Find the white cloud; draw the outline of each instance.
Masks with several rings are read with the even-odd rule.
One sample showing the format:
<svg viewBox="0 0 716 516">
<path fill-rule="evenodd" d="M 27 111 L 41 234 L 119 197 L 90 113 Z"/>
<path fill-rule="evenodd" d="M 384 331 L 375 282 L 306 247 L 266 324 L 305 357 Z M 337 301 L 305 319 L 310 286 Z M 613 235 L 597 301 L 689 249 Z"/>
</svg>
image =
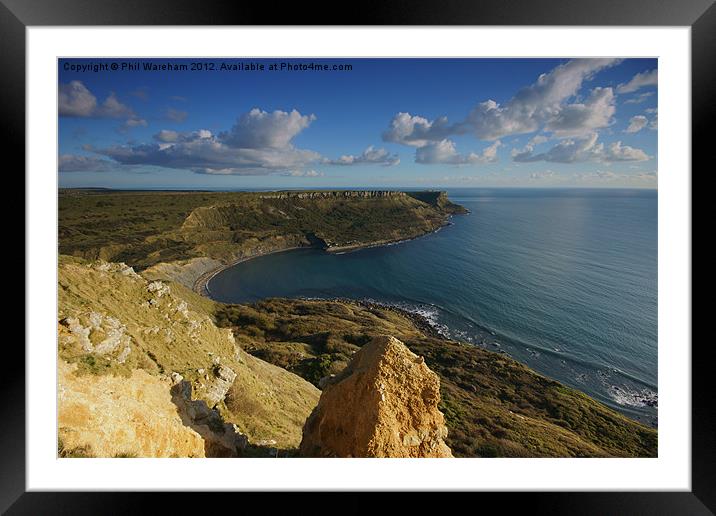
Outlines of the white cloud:
<svg viewBox="0 0 716 516">
<path fill-rule="evenodd" d="M 114 93 L 110 93 L 110 94 L 99 108 L 99 115 L 104 116 L 114 118 L 132 117 L 134 114 L 133 110 L 119 101 Z"/>
<path fill-rule="evenodd" d="M 655 169 L 654 171 L 647 171 L 639 173 L 636 177 L 639 179 L 653 181 L 657 179 L 658 177 L 658 173 Z"/>
<path fill-rule="evenodd" d="M 299 170 L 295 170 L 293 171 L 289 171 L 282 174 L 281 175 L 289 177 L 305 177 L 310 178 L 319 177 L 323 177 L 325 173 L 314 170 L 301 171 Z"/>
<path fill-rule="evenodd" d="M 539 180 L 552 179 L 556 177 L 557 177 L 553 170 L 546 170 L 544 171 L 534 172 L 529 175 L 531 176 L 529 176 L 531 180 Z"/>
<path fill-rule="evenodd" d="M 521 149 L 513 148 L 511 151 L 511 156 L 514 161 L 519 161 L 519 158 L 516 160 L 514 158 L 519 156 L 523 156 L 527 157 L 531 155 L 534 150 L 534 147 L 550 140 L 548 138 L 542 135 L 536 135 L 529 140 L 525 147 Z"/>
<path fill-rule="evenodd" d="M 220 134 L 221 140 L 230 147 L 253 149 L 261 148 L 284 149 L 290 145 L 291 140 L 310 125 L 316 119 L 316 115 L 302 115 L 295 109 L 290 112 L 276 110 L 271 113 L 255 108 L 240 116 L 235 125 L 228 131 Z"/>
<path fill-rule="evenodd" d="M 619 179 L 620 175 L 615 173 L 611 171 L 605 170 L 607 171 L 597 171 L 580 175 L 578 175 L 581 179 L 590 180 L 598 179 L 604 181 L 613 181 Z"/>
<path fill-rule="evenodd" d="M 92 116 L 97 110 L 97 98 L 79 81 L 72 81 L 68 84 L 60 84 L 58 95 L 58 110 L 60 116 L 72 116 L 87 117 Z"/>
<path fill-rule="evenodd" d="M 422 147 L 432 142 L 443 140 L 448 136 L 452 134 L 459 134 L 466 132 L 458 125 L 449 125 L 447 117 L 440 117 L 436 120 L 432 121 L 420 116 L 414 116 L 406 112 L 399 112 L 392 119 L 387 130 L 383 132 L 382 136 L 384 141 L 418 147 Z"/>
<path fill-rule="evenodd" d="M 312 151 L 288 147 L 281 149 L 267 147 L 255 149 L 232 147 L 213 137 L 196 139 L 172 144 L 145 144 L 134 146 L 116 146 L 96 151 L 123 164 L 142 165 L 151 165 L 170 168 L 187 169 L 201 173 L 251 175 L 262 173 L 267 174 L 273 172 L 297 168 L 318 160 L 320 155 Z"/>
<path fill-rule="evenodd" d="M 630 161 L 645 161 L 651 158 L 642 150 L 625 145 L 624 146 L 620 140 L 612 143 L 603 148 L 603 144 L 599 144 L 595 149 L 594 154 L 599 161 L 609 162 Z"/>
<path fill-rule="evenodd" d="M 69 83 L 59 85 L 58 94 L 58 112 L 60 116 L 79 117 L 114 118 L 136 118 L 132 109 L 119 101 L 114 93 L 110 93 L 103 103 L 99 104 L 97 98 L 86 88 L 82 82 L 74 80 Z"/>
<path fill-rule="evenodd" d="M 386 150 L 382 148 L 376 148 L 373 146 L 368 146 L 359 156 L 349 155 L 343 155 L 336 160 L 327 160 L 326 164 L 347 166 L 351 165 L 368 164 L 380 164 L 386 166 L 391 166 L 399 164 L 400 160 L 397 154 L 391 154 Z"/>
<path fill-rule="evenodd" d="M 271 113 L 255 109 L 240 117 L 232 129 L 217 136 L 206 130 L 183 132 L 164 130 L 154 135 L 155 143 L 113 146 L 92 151 L 110 158 L 123 165 L 140 165 L 192 170 L 197 173 L 214 174 L 258 175 L 302 169 L 308 164 L 318 162 L 323 158 L 317 152 L 296 148 L 291 140 L 315 119 L 314 115 L 304 116 L 295 110 L 290 113 L 275 111 Z"/>
<path fill-rule="evenodd" d="M 184 142 L 199 139 L 204 139 L 213 137 L 211 131 L 205 129 L 201 129 L 197 131 L 189 132 L 179 132 L 172 130 L 163 129 L 152 137 L 159 142 L 168 143 Z"/>
<path fill-rule="evenodd" d="M 457 165 L 480 164 L 493 163 L 498 161 L 497 154 L 497 149 L 502 143 L 498 140 L 484 150 L 481 154 L 470 153 L 466 155 L 459 154 L 456 149 L 453 141 L 445 139 L 437 142 L 432 142 L 417 149 L 415 163 L 426 164 L 450 164 Z"/>
<path fill-rule="evenodd" d="M 59 155 L 58 162 L 58 172 L 106 172 L 115 169 L 117 164 L 111 161 L 91 156 L 76 155 L 68 154 Z"/>
<path fill-rule="evenodd" d="M 517 162 L 533 162 L 542 161 L 558 163 L 568 163 L 594 161 L 599 162 L 644 161 L 650 158 L 643 150 L 624 145 L 619 141 L 606 145 L 602 143 L 597 143 L 598 135 L 594 133 L 583 138 L 562 140 L 546 152 L 533 155 L 533 149 L 528 148 L 523 151 L 513 152 L 512 159 Z"/>
<path fill-rule="evenodd" d="M 532 145 L 533 146 L 541 144 L 546 142 L 550 139 L 549 138 L 543 135 L 536 135 L 530 139 L 528 143 L 528 145 Z"/>
<path fill-rule="evenodd" d="M 648 121 L 647 117 L 642 115 L 638 115 L 633 117 L 629 120 L 629 124 L 625 131 L 627 133 L 634 133 L 638 132 L 642 129 L 647 126 Z"/>
<path fill-rule="evenodd" d="M 549 123 L 556 129 L 569 129 L 569 133 L 575 133 L 578 128 L 575 124 L 578 113 L 588 108 L 578 104 L 564 106 L 565 102 L 576 95 L 581 88 L 584 81 L 592 78 L 595 73 L 620 62 L 614 59 L 576 59 L 563 64 L 540 76 L 535 83 L 522 89 L 502 107 L 492 99 L 478 104 L 469 115 L 467 121 L 479 139 L 493 140 L 504 136 L 534 132 L 544 125 Z M 600 88 L 592 102 L 602 101 L 607 92 Z M 571 112 L 559 117 L 566 106 Z M 592 117 L 581 115 L 587 122 L 592 121 Z"/>
<path fill-rule="evenodd" d="M 654 183 L 657 179 L 657 172 L 655 171 L 641 172 L 637 174 L 631 174 L 617 173 L 607 170 L 599 170 L 593 172 L 573 174 L 573 178 L 578 181 L 591 182 L 621 182 Z"/>
<path fill-rule="evenodd" d="M 654 68 L 654 70 L 637 73 L 629 82 L 619 85 L 616 92 L 621 94 L 634 92 L 643 87 L 652 86 L 658 86 L 658 70 Z"/>
<path fill-rule="evenodd" d="M 619 63 L 619 59 L 574 59 L 556 67 L 549 72 L 540 75 L 532 85 L 523 88 L 502 106 L 492 98 L 479 103 L 468 113 L 463 121 L 451 124 L 444 115 L 433 120 L 406 112 L 400 112 L 395 115 L 382 135 L 385 141 L 417 147 L 415 158 L 416 163 L 443 163 L 462 164 L 491 162 L 496 160 L 496 156 L 483 156 L 472 153 L 464 155 L 457 152 L 454 143 L 448 136 L 472 133 L 480 140 L 497 141 L 502 137 L 535 132 L 543 130 L 558 138 L 575 137 L 585 137 L 611 124 L 615 113 L 615 98 L 613 89 L 597 87 L 592 90 L 584 101 L 568 101 L 576 99 L 583 84 L 601 70 Z M 547 135 L 535 135 L 522 151 L 513 151 L 513 155 L 531 158 L 535 146 L 548 140 Z"/>
<path fill-rule="evenodd" d="M 545 123 L 545 130 L 554 133 L 557 137 L 577 136 L 586 134 L 609 125 L 616 109 L 614 103 L 614 96 L 612 88 L 594 88 L 585 102 L 565 105 Z"/>
<path fill-rule="evenodd" d="M 650 97 L 654 95 L 654 92 L 649 91 L 651 92 L 645 92 L 635 96 L 625 101 L 624 104 L 638 104 L 642 103 L 648 99 Z"/>
<path fill-rule="evenodd" d="M 138 127 L 145 127 L 148 125 L 147 120 L 135 117 L 133 117 L 126 120 L 119 128 L 119 132 L 125 132 L 133 128 Z"/>
<path fill-rule="evenodd" d="M 535 83 L 518 91 L 509 101 L 502 105 L 491 99 L 478 103 L 461 122 L 452 123 L 444 116 L 432 120 L 405 112 L 396 113 L 382 137 L 385 141 L 413 146 L 418 148 L 429 147 L 422 151 L 416 151 L 416 162 L 470 162 L 474 154 L 464 156 L 458 155 L 449 136 L 472 133 L 480 140 L 495 141 L 502 137 L 534 132 L 543 129 L 558 137 L 582 136 L 609 125 L 615 111 L 613 90 L 609 88 L 594 88 L 584 102 L 567 102 L 576 97 L 584 82 L 591 79 L 596 73 L 620 62 L 616 59 L 575 59 L 556 67 L 549 72 L 539 76 Z M 546 136 L 540 135 L 528 144 L 533 146 L 546 141 Z"/>
</svg>

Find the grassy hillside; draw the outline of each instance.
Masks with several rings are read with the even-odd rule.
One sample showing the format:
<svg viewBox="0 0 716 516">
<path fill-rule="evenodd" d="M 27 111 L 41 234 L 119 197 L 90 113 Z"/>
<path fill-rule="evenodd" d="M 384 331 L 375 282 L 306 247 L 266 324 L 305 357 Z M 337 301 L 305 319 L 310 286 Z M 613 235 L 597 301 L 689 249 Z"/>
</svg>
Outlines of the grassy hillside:
<svg viewBox="0 0 716 516">
<path fill-rule="evenodd" d="M 316 246 L 330 251 L 416 237 L 445 225 L 450 215 L 466 211 L 439 192 L 348 192 L 344 191 L 239 193 L 62 190 L 59 199 L 59 358 L 66 365 L 64 378 L 79 389 L 83 382 L 71 380 L 91 374 L 90 391 L 106 395 L 105 378 L 140 378 L 157 393 L 152 405 L 171 412 L 168 389 L 189 384 L 192 397 L 219 411 L 208 426 L 235 425 L 259 448 L 264 442 L 285 450 L 297 448 L 303 424 L 318 400 L 320 379 L 343 370 L 355 352 L 376 335 L 390 335 L 402 341 L 441 377 L 442 409 L 450 432 L 446 440 L 455 456 L 558 457 L 657 456 L 657 432 L 629 419 L 581 393 L 542 376 L 506 356 L 469 345 L 440 338 L 414 318 L 388 308 L 346 301 L 267 300 L 253 305 L 222 305 L 190 291 L 214 270 L 239 259 L 293 247 Z M 84 445 L 71 435 L 59 431 L 76 448 Z M 142 275 L 122 264 L 95 260 L 99 259 L 130 264 Z M 70 422 L 76 416 L 71 408 L 65 414 Z"/>
<path fill-rule="evenodd" d="M 125 377 L 130 384 L 140 370 L 167 382 L 177 374 L 190 383 L 193 397 L 216 405 L 224 422 L 235 424 L 257 447 L 267 442 L 285 450 L 295 449 L 300 441 L 302 424 L 318 400 L 320 378 L 341 371 L 360 347 L 377 335 L 393 335 L 425 359 L 428 366 L 441 377 L 442 410 L 450 433 L 446 441 L 456 457 L 656 456 L 657 431 L 636 423 L 583 394 L 544 377 L 506 356 L 470 345 L 441 339 L 398 310 L 346 301 L 266 300 L 253 305 L 223 305 L 198 295 L 176 283 L 150 282 L 122 264 L 91 262 L 62 255 L 59 266 L 59 358 L 76 368 L 74 375 Z M 222 366 L 237 374 L 234 380 L 223 381 Z M 59 434 L 69 441 L 72 429 L 64 428 Z"/>
<path fill-rule="evenodd" d="M 81 259 L 61 256 L 58 273 L 59 312 L 58 317 L 59 359 L 76 367 L 75 376 L 123 376 L 129 384 L 138 370 L 168 381 L 178 375 L 190 384 L 193 398 L 207 401 L 211 408 L 215 403 L 225 422 L 236 424 L 252 443 L 271 441 L 280 448 L 296 448 L 300 442 L 302 425 L 319 399 L 319 390 L 294 374 L 242 352 L 229 330 L 217 328 L 212 318 L 216 303 L 175 284 L 148 281 L 123 265 L 103 262 L 86 262 Z M 234 380 L 226 381 L 223 367 L 237 374 Z"/>
<path fill-rule="evenodd" d="M 242 257 L 291 247 L 316 246 L 331 248 L 358 246 L 416 237 L 436 229 L 445 223 L 450 214 L 464 212 L 463 208 L 452 203 L 441 192 L 420 192 L 416 193 L 341 191 L 246 193 L 113 191 L 102 190 L 61 190 L 59 196 L 59 252 L 63 254 L 93 259 L 99 258 L 124 263 L 141 270 L 156 264 L 199 258 L 211 258 L 227 263 Z"/>
<path fill-rule="evenodd" d="M 536 457 L 543 456 L 583 457 L 622 456 L 655 457 L 657 449 L 657 432 L 629 419 L 585 395 L 536 373 L 525 366 L 503 355 L 474 346 L 446 340 L 424 333 L 408 318 L 397 311 L 350 302 L 271 299 L 251 305 L 217 305 L 216 319 L 219 326 L 231 327 L 239 344 L 253 355 L 292 371 L 317 385 L 321 377 L 342 370 L 356 350 L 376 335 L 387 334 L 400 339 L 415 353 L 424 356 L 428 366 L 441 377 L 442 409 L 445 415 L 449 432 L 446 441 L 455 456 L 471 457 L 478 456 Z"/>
</svg>

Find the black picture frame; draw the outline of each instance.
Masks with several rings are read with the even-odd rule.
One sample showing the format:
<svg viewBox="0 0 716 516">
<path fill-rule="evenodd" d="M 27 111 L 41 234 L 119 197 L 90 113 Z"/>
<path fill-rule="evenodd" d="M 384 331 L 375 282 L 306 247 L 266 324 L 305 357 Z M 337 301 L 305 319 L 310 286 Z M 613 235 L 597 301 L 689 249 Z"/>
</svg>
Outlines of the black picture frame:
<svg viewBox="0 0 716 516">
<path fill-rule="evenodd" d="M 603 0 L 599 3 L 580 0 L 491 0 L 478 2 L 466 0 L 429 1 L 365 0 L 359 3 L 337 5 L 334 14 L 328 5 L 315 10 L 300 2 L 288 3 L 278 8 L 272 4 L 190 0 L 0 0 L 0 102 L 2 117 L 0 127 L 7 158 L 12 154 L 17 167 L 25 167 L 25 28 L 30 26 L 147 25 L 343 25 L 350 19 L 352 25 L 466 25 L 691 26 L 692 114 L 692 168 L 705 165 L 710 148 L 707 129 L 712 120 L 716 79 L 716 11 L 712 0 Z M 576 514 L 713 514 L 716 510 L 716 422 L 708 339 L 692 345 L 692 488 L 691 492 L 591 493 L 481 493 L 478 498 L 526 505 L 534 512 Z M 135 512 L 138 507 L 147 507 L 138 494 L 118 493 L 25 493 L 25 367 L 25 357 L 16 340 L 12 368 L 4 370 L 0 425 L 1 447 L 0 458 L 0 509 L 10 514 L 94 514 Z M 177 503 L 184 510 L 206 504 L 206 497 L 176 493 L 165 509 Z M 370 496 L 354 494 L 340 504 L 345 510 L 365 512 L 372 504 Z M 312 513 L 317 508 L 301 494 L 293 494 L 291 503 Z M 241 494 L 247 508 L 255 501 L 264 503 L 253 494 Z M 423 504 L 421 495 L 413 499 Z M 671 343 L 686 346 L 692 343 Z M 162 504 L 169 503 L 164 495 Z"/>
</svg>

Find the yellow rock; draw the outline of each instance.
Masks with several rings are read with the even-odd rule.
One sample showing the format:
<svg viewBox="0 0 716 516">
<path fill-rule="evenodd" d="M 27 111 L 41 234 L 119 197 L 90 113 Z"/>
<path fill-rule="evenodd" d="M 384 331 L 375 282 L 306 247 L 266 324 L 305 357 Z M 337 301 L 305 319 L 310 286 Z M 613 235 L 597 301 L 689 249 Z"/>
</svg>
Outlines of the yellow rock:
<svg viewBox="0 0 716 516">
<path fill-rule="evenodd" d="M 111 376 L 75 376 L 76 365 L 60 360 L 58 366 L 58 417 L 59 437 L 65 450 L 83 449 L 86 455 L 98 457 L 132 456 L 137 457 L 205 457 L 204 441 L 198 433 L 184 425 L 171 398 L 170 390 L 171 382 L 149 374 L 142 370 L 134 370 L 130 378 Z"/>
<path fill-rule="evenodd" d="M 438 409 L 440 398 L 440 384 L 438 376 L 428 368 L 423 359 L 414 354 L 401 342 L 393 337 L 382 336 L 375 338 L 358 351 L 346 369 L 326 383 L 318 405 L 305 424 L 300 450 L 302 455 L 317 457 L 452 457 L 452 453 L 443 440 L 448 434 L 443 415 Z"/>
</svg>

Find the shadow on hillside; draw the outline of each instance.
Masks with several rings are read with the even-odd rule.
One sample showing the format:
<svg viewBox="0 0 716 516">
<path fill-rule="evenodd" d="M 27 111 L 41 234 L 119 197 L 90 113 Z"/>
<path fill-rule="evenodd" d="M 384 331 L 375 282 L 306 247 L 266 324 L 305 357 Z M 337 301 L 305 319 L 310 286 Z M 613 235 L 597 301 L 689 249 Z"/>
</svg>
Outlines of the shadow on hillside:
<svg viewBox="0 0 716 516">
<path fill-rule="evenodd" d="M 182 380 L 170 389 L 171 398 L 184 425 L 192 429 L 204 439 L 205 457 L 235 457 L 239 456 L 248 443 L 247 437 L 239 432 L 233 424 L 225 421 L 217 410 L 210 408 L 204 400 L 193 400 L 191 396 L 192 390 L 191 385 L 187 380 Z"/>
<path fill-rule="evenodd" d="M 298 456 L 298 450 L 278 448 L 271 443 L 249 443 L 248 438 L 233 424 L 224 420 L 219 411 L 211 407 L 203 400 L 191 398 L 191 384 L 184 379 L 172 387 L 170 391 L 172 400 L 184 425 L 192 429 L 204 439 L 204 450 L 206 458 L 232 458 L 239 457 L 262 458 L 275 458 L 294 457 Z"/>
<path fill-rule="evenodd" d="M 296 458 L 300 456 L 298 450 L 294 448 L 279 448 L 268 445 L 249 444 L 241 452 L 240 457 L 245 458 Z"/>
</svg>

